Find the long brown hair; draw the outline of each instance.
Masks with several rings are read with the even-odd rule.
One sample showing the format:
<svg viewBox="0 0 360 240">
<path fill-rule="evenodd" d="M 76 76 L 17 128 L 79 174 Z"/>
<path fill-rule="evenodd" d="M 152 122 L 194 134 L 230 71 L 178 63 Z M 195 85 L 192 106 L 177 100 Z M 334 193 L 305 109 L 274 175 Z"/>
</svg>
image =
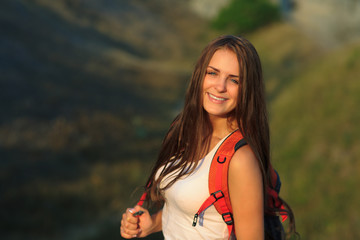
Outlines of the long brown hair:
<svg viewBox="0 0 360 240">
<path fill-rule="evenodd" d="M 148 187 L 146 188 L 148 200 L 154 203 L 158 203 L 163 201 L 162 192 L 174 184 L 180 178 L 194 171 L 201 156 L 208 151 L 213 129 L 207 113 L 203 108 L 202 95 L 203 82 L 209 62 L 216 51 L 220 49 L 225 49 L 230 50 L 236 54 L 238 60 L 240 72 L 240 80 L 238 94 L 237 105 L 228 118 L 229 122 L 235 120 L 243 136 L 255 154 L 258 161 L 263 178 L 264 196 L 266 196 L 266 189 L 270 181 L 270 142 L 268 121 L 265 98 L 265 93 L 262 73 L 262 69 L 259 57 L 253 45 L 249 41 L 242 37 L 227 35 L 218 38 L 209 43 L 202 52 L 195 66 L 187 91 L 183 110 L 174 120 L 163 142 L 157 161 L 154 166 L 148 181 Z M 164 186 L 160 187 L 161 182 L 166 176 L 175 171 L 178 173 Z M 290 207 L 288 210 L 293 222 L 293 215 Z M 264 200 L 265 208 L 267 203 Z"/>
</svg>

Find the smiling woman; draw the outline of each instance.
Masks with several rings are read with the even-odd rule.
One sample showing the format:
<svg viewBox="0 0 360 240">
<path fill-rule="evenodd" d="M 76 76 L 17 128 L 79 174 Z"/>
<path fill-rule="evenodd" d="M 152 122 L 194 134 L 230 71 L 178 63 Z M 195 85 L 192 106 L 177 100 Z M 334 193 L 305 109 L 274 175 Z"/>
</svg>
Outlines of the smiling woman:
<svg viewBox="0 0 360 240">
<path fill-rule="evenodd" d="M 291 230 L 295 231 L 292 211 L 278 195 L 279 189 L 278 176 L 272 168 L 270 160 L 269 132 L 260 59 L 253 45 L 243 37 L 223 36 L 212 41 L 203 51 L 196 65 L 187 91 L 184 108 L 174 121 L 164 139 L 158 159 L 148 180 L 145 192 L 138 205 L 126 211 L 122 216 L 120 231 L 123 238 L 143 237 L 158 231 L 163 231 L 165 239 L 245 239 L 283 239 L 284 231 L 277 215 L 289 215 Z M 218 171 L 219 176 L 226 176 L 227 188 L 209 193 L 209 185 L 223 185 L 218 178 L 210 178 L 213 159 L 222 146 L 232 149 L 233 153 L 226 163 L 226 158 L 218 162 L 227 166 Z M 144 201 L 160 205 L 161 209 L 151 216 L 148 210 L 141 206 Z M 225 217 L 214 205 L 219 199 L 230 198 L 226 206 Z M 227 140 L 233 134 L 240 137 L 230 146 Z M 209 198 L 212 202 L 200 213 L 198 209 L 209 203 Z M 138 211 L 144 212 L 139 216 L 133 216 Z"/>
</svg>

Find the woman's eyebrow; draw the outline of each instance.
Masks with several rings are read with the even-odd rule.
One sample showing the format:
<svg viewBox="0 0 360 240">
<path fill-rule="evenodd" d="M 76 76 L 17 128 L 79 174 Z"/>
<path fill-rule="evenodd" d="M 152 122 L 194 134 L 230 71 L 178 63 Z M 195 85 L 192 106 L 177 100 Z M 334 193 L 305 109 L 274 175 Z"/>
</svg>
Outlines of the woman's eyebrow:
<svg viewBox="0 0 360 240">
<path fill-rule="evenodd" d="M 230 74 L 229 76 L 233 78 L 239 78 L 239 76 L 238 75 L 234 75 Z"/>
<path fill-rule="evenodd" d="M 210 66 L 207 66 L 213 69 L 215 71 L 220 72 L 220 70 L 214 67 Z"/>
<path fill-rule="evenodd" d="M 207 66 L 217 72 L 220 72 L 220 70 L 212 66 Z M 230 74 L 229 77 L 235 78 L 239 78 L 239 76 L 237 75 Z"/>
</svg>

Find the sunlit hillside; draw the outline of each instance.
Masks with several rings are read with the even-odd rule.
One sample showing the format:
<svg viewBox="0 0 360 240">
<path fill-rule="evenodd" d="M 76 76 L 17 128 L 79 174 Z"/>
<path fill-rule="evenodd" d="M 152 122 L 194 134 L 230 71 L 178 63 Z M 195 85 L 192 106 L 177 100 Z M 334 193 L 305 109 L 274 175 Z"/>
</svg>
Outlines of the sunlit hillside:
<svg viewBox="0 0 360 240">
<path fill-rule="evenodd" d="M 359 208 L 360 195 L 356 185 L 360 182 L 360 159 L 360 128 L 358 124 L 360 120 L 360 114 L 358 107 L 360 100 L 360 43 L 345 46 L 325 52 L 318 46 L 291 27 L 286 25 L 281 25 L 262 30 L 251 37 L 257 46 L 262 57 L 268 86 L 272 139 L 272 155 L 274 163 L 282 176 L 283 184 L 282 195 L 291 205 L 295 211 L 298 230 L 304 239 L 360 239 L 360 225 Z"/>
<path fill-rule="evenodd" d="M 179 107 L 194 57 L 201 50 L 199 43 L 207 34 L 198 30 L 204 28 L 204 20 L 189 12 L 183 2 L 155 1 L 127 1 L 33 0 L 5 0 L 0 2 L 0 98 L 1 102 L 0 127 L 0 205 L 4 206 L 0 213 L 1 239 L 113 239 L 119 237 L 119 214 L 137 198 L 129 196 L 135 188 L 143 185 L 150 166 L 155 157 L 165 131 Z"/>
<path fill-rule="evenodd" d="M 121 211 L 135 203 L 159 148 L 163 135 L 182 103 L 183 95 L 194 62 L 207 40 L 219 33 L 209 29 L 206 22 L 187 8 L 186 1 L 98 0 L 1 0 L 0 5 L 0 96 L 1 103 L 0 128 L 0 239 L 67 239 L 82 240 L 119 239 L 119 224 Z M 303 239 L 360 239 L 360 195 L 356 186 L 360 181 L 359 166 L 360 113 L 357 106 L 360 102 L 360 42 L 328 51 L 313 42 L 292 26 L 281 23 L 261 29 L 248 36 L 257 49 L 262 60 L 268 98 L 272 139 L 272 154 L 274 165 L 279 171 L 283 184 L 281 195 L 294 208 L 298 230 Z M 161 239 L 161 234 L 151 238 Z"/>
</svg>

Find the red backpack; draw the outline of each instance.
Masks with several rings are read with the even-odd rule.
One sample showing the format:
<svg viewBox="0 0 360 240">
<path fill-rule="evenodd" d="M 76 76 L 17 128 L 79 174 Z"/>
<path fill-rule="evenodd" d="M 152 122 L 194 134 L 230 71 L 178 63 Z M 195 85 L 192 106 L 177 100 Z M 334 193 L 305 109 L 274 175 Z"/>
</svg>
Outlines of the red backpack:
<svg viewBox="0 0 360 240">
<path fill-rule="evenodd" d="M 234 223 L 232 215 L 232 210 L 228 188 L 228 170 L 231 158 L 239 148 L 247 144 L 239 130 L 232 133 L 225 139 L 216 152 L 212 160 L 209 173 L 209 189 L 210 195 L 204 202 L 194 216 L 193 225 L 195 227 L 199 218 L 204 214 L 206 209 L 212 205 L 214 205 L 218 212 L 222 217 L 225 223 L 227 224 L 230 238 L 234 235 Z M 278 173 L 270 165 L 271 177 L 271 186 L 267 187 L 268 206 L 271 208 L 278 208 L 285 209 L 279 197 L 279 193 L 281 185 Z M 275 213 L 265 213 L 265 228 L 266 234 L 270 235 L 272 240 L 282 239 L 282 226 L 279 219 Z M 142 206 L 146 198 L 146 193 L 144 193 L 137 204 Z M 287 217 L 286 212 L 282 210 L 281 214 L 283 222 Z"/>
</svg>

